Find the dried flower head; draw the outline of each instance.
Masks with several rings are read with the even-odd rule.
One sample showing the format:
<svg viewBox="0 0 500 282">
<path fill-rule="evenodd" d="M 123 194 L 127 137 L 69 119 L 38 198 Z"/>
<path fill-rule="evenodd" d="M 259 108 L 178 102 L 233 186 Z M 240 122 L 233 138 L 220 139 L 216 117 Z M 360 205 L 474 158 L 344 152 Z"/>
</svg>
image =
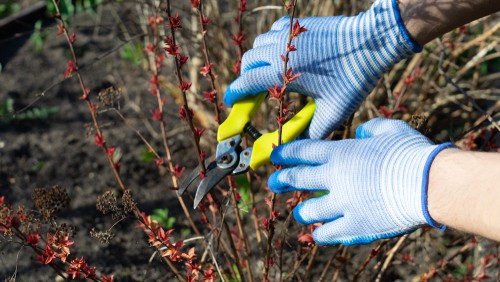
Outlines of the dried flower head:
<svg viewBox="0 0 500 282">
<path fill-rule="evenodd" d="M 50 188 L 35 188 L 32 195 L 35 205 L 42 217 L 42 221 L 45 222 L 55 219 L 56 214 L 64 208 L 68 206 L 70 202 L 70 199 L 65 189 L 57 185 Z"/>
<path fill-rule="evenodd" d="M 57 224 L 57 223 L 52 226 L 52 233 L 57 234 L 61 234 L 65 236 L 73 237 L 75 235 L 76 231 L 76 227 L 65 223 Z"/>
<path fill-rule="evenodd" d="M 98 95 L 98 99 L 101 104 L 106 107 L 113 107 L 117 102 L 121 94 L 121 93 L 120 89 L 116 89 L 113 85 L 109 87 L 100 91 Z"/>
<path fill-rule="evenodd" d="M 113 220 L 120 220 L 126 217 L 128 212 L 129 213 L 135 210 L 137 205 L 132 196 L 130 190 L 126 190 L 122 196 L 120 205 L 118 204 L 117 199 L 112 191 L 107 191 L 102 195 L 98 197 L 96 206 L 98 211 L 102 212 L 104 214 L 111 213 Z"/>
<path fill-rule="evenodd" d="M 137 209 L 137 205 L 131 194 L 131 190 L 129 188 L 127 191 L 126 189 L 123 195 L 122 196 L 121 201 L 125 213 L 129 213 L 132 212 Z"/>
<path fill-rule="evenodd" d="M 115 237 L 115 234 L 109 231 L 108 230 L 103 232 L 101 231 L 96 231 L 93 227 L 90 231 L 90 236 L 94 238 L 98 239 L 101 244 L 105 244 L 109 243 L 109 241 Z"/>
<path fill-rule="evenodd" d="M 119 210 L 119 208 L 117 204 L 117 201 L 114 195 L 113 191 L 106 191 L 106 192 L 98 197 L 96 206 L 97 210 L 104 214 L 106 214 L 110 212 L 115 212 Z"/>
</svg>

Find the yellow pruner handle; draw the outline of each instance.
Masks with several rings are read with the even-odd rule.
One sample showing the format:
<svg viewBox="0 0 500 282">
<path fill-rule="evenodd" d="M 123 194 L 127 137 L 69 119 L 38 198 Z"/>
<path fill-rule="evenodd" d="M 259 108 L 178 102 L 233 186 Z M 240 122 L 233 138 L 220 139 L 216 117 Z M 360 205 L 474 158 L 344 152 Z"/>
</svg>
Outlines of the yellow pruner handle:
<svg viewBox="0 0 500 282">
<path fill-rule="evenodd" d="M 302 109 L 283 125 L 282 130 L 282 143 L 286 143 L 294 140 L 298 135 L 304 131 L 309 124 L 314 114 L 315 108 L 315 101 L 311 99 Z M 278 131 L 268 133 L 264 134 L 254 142 L 252 152 L 250 163 L 250 169 L 255 170 L 270 161 L 270 156 L 273 149 L 273 144 L 278 144 Z"/>
<path fill-rule="evenodd" d="M 265 92 L 254 96 L 250 96 L 243 99 L 235 103 L 231 110 L 229 115 L 225 121 L 219 126 L 217 134 L 217 141 L 220 142 L 233 136 L 242 134 L 244 129 L 245 125 L 250 122 L 261 104 L 265 98 L 267 94 Z"/>
</svg>

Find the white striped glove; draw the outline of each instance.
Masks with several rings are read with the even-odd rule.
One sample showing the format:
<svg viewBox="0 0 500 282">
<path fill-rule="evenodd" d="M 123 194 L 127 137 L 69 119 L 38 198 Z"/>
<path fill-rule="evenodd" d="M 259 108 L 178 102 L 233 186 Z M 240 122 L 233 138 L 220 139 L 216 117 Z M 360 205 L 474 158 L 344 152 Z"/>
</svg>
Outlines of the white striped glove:
<svg viewBox="0 0 500 282">
<path fill-rule="evenodd" d="M 293 68 L 294 73 L 301 73 L 300 77 L 289 85 L 289 90 L 313 97 L 316 101 L 316 111 L 309 128 L 304 136 L 317 139 L 326 137 L 352 114 L 374 87 L 381 76 L 399 61 L 422 49 L 409 36 L 403 24 L 398 8 L 397 0 L 377 0 L 368 11 L 353 17 L 338 16 L 334 17 L 316 17 L 299 19 L 299 24 L 309 30 L 292 41 L 298 51 L 291 52 L 289 66 Z M 224 102 L 229 106 L 246 96 L 268 91 L 266 87 L 282 83 L 283 63 L 280 56 L 285 53 L 289 30 L 289 17 L 284 17 L 274 23 L 270 31 L 257 37 L 254 42 L 253 48 L 243 55 L 241 76 L 232 83 L 225 92 Z"/>
<path fill-rule="evenodd" d="M 424 224 L 445 229 L 432 219 L 427 210 L 427 187 L 430 167 L 436 155 L 442 150 L 454 146 L 450 143 L 435 145 L 403 121 L 380 118 L 376 118 L 358 127 L 356 133 L 356 139 L 337 141 L 309 140 L 295 141 L 278 147 L 272 152 L 271 159 L 275 164 L 293 167 L 277 171 L 268 180 L 269 187 L 273 192 L 280 193 L 291 191 L 329 191 L 327 195 L 305 201 L 294 209 L 294 218 L 303 224 L 326 222 L 314 231 L 313 238 L 319 245 L 343 243 L 347 245 L 368 243 L 377 239 L 392 237 L 409 232 Z"/>
</svg>

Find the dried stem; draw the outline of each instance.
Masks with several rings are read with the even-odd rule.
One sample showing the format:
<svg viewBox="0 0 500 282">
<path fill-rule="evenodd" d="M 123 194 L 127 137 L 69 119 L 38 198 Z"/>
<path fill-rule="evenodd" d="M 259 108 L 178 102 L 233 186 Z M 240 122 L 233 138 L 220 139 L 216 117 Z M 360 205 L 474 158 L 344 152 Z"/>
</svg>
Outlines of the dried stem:
<svg viewBox="0 0 500 282">
<path fill-rule="evenodd" d="M 408 238 L 409 234 L 404 234 L 406 235 L 401 236 L 398 241 L 391 250 L 387 253 L 387 257 L 384 262 L 382 266 L 381 270 L 378 274 L 375 281 L 381 281 L 383 275 L 389 266 L 394 256 L 407 238 Z"/>
<path fill-rule="evenodd" d="M 272 241 L 274 234 L 275 229 L 274 226 L 273 213 L 275 210 L 275 206 L 276 194 L 272 192 L 271 198 L 271 202 L 269 218 L 269 231 L 267 245 L 265 257 L 264 266 L 263 281 L 266 281 L 268 277 L 270 263 L 270 259 L 272 246 Z"/>
<path fill-rule="evenodd" d="M 347 246 L 342 246 L 344 247 L 341 254 L 341 258 L 344 266 L 348 264 L 348 259 L 349 255 L 348 248 Z M 340 274 L 342 267 L 337 267 L 333 276 L 331 280 L 333 282 L 337 281 L 338 278 Z"/>
<path fill-rule="evenodd" d="M 275 210 L 276 194 L 272 192 L 271 199 L 271 204 L 269 218 L 270 218 L 269 225 L 269 233 L 266 252 L 264 264 L 264 272 L 263 281 L 267 280 L 268 275 L 269 271 L 269 265 L 271 253 L 272 245 L 272 241 L 274 234 L 274 216 Z M 284 65 L 283 78 L 284 78 L 283 87 L 285 90 L 288 82 L 285 78 L 287 74 L 288 68 L 288 64 L 291 43 L 293 39 L 292 32 L 294 16 L 295 14 L 296 0 L 293 1 L 291 8 L 290 16 L 289 31 L 289 35 L 286 47 L 286 52 L 284 61 Z M 285 95 L 281 95 L 279 101 L 279 106 L 278 139 L 278 146 L 282 144 L 282 122 L 281 122 L 284 118 L 284 109 L 283 105 L 284 103 Z"/>
<path fill-rule="evenodd" d="M 391 240 L 386 239 L 379 243 L 376 248 L 371 251 L 369 255 L 364 262 L 356 271 L 354 274 L 352 281 L 354 282 L 357 281 L 357 280 L 362 272 L 366 269 L 366 267 L 373 258 L 378 255 L 378 254 L 382 247 L 383 247 Z"/>
<path fill-rule="evenodd" d="M 254 226 L 257 242 L 259 246 L 259 248 L 262 248 L 261 242 L 262 242 L 261 234 L 260 230 L 258 217 L 256 209 L 254 191 L 253 193 L 252 186 L 252 179 L 249 171 L 246 173 L 249 186 L 250 198 L 251 206 L 251 210 Z"/>
<path fill-rule="evenodd" d="M 451 78 L 446 74 L 443 68 L 443 66 L 445 51 L 444 46 L 441 45 L 441 49 L 438 67 L 439 67 L 439 72 L 445 79 L 450 84 L 465 96 L 472 105 L 476 111 L 480 112 L 483 116 L 487 117 L 488 121 L 498 130 L 500 131 L 500 127 L 497 122 L 493 119 L 491 115 L 481 108 L 472 97 Z M 441 43 L 439 40 L 438 42 Z"/>
<path fill-rule="evenodd" d="M 213 101 L 212 101 L 214 108 L 215 114 L 215 118 L 216 122 L 220 124 L 221 119 L 220 114 L 220 109 L 218 99 L 218 94 L 216 88 L 215 82 L 216 78 L 212 70 L 212 64 L 209 56 L 207 43 L 206 36 L 207 33 L 206 26 L 204 19 L 203 8 L 203 1 L 201 1 L 197 9 L 198 16 L 199 22 L 201 28 L 202 44 L 202 49 L 205 61 L 205 65 L 208 69 L 208 74 L 211 85 L 211 90 L 213 97 Z"/>
<path fill-rule="evenodd" d="M 77 75 L 82 92 L 82 96 L 79 98 L 85 101 L 89 109 L 96 132 L 96 137 L 98 136 L 101 141 L 98 145 L 101 147 L 106 157 L 116 179 L 122 191 L 125 192 L 126 190 L 125 186 L 118 172 L 118 168 L 112 159 L 113 155 L 109 153 L 109 149 L 106 144 L 105 139 L 97 118 L 96 106 L 91 102 L 88 88 L 84 83 L 81 75 L 78 70 L 78 63 L 73 44 L 74 39 L 71 39 L 64 21 L 61 17 L 59 7 L 56 0 L 52 0 L 56 10 L 56 17 L 59 23 L 59 29 L 65 37 L 71 52 L 74 65 L 74 71 Z M 136 219 L 147 227 L 150 231 L 154 233 L 154 230 L 151 229 L 142 218 L 140 210 L 136 207 L 133 212 Z M 185 281 L 171 262 L 165 257 L 164 260 L 173 272 L 181 281 Z M 157 248 L 159 252 L 159 247 L 157 247 Z"/>
<path fill-rule="evenodd" d="M 232 180 L 228 180 L 228 181 L 230 185 L 229 189 L 230 189 L 232 203 L 236 219 L 238 229 L 240 237 L 241 237 L 244 245 L 245 255 L 247 259 L 247 263 L 248 275 L 249 281 L 254 281 L 253 277 L 251 269 L 252 269 L 250 261 L 251 259 L 248 244 L 248 239 L 246 235 L 239 211 L 238 204 L 236 200 L 236 196 L 234 191 L 235 189 L 232 185 Z"/>
<path fill-rule="evenodd" d="M 293 213 L 289 213 L 281 229 L 281 242 L 285 242 L 287 234 L 288 234 L 288 229 L 292 219 L 293 215 Z M 280 277 L 280 281 L 282 281 L 283 265 L 283 245 L 279 250 L 279 265 Z M 293 207 L 295 206 L 301 201 L 303 194 L 301 191 L 293 192 L 297 194 L 295 196 L 294 194 L 294 199 L 297 198 L 297 201 L 292 202 L 291 205 Z"/>
<path fill-rule="evenodd" d="M 56 10 L 56 14 L 55 16 L 59 23 L 60 30 L 64 35 L 70 49 L 76 73 L 82 93 L 81 99 L 85 101 L 87 105 L 90 112 L 94 127 L 96 131 L 96 134 L 100 136 L 104 141 L 105 139 L 103 133 L 97 120 L 97 116 L 96 109 L 95 105 L 91 101 L 89 95 L 89 90 L 87 86 L 86 86 L 80 73 L 78 70 L 78 62 L 74 47 L 64 21 L 61 17 L 61 14 L 56 0 L 52 0 Z M 103 150 L 117 182 L 122 190 L 122 192 L 126 190 L 123 182 L 120 176 L 117 168 L 112 158 L 112 155 L 108 154 L 108 148 L 105 142 L 101 146 Z"/>
<path fill-rule="evenodd" d="M 235 21 L 238 25 L 238 30 L 237 35 L 233 37 L 233 41 L 234 41 L 238 48 L 238 58 L 236 63 L 233 67 L 233 72 L 237 74 L 238 75 L 240 75 L 241 71 L 241 64 L 243 55 L 245 51 L 244 47 L 243 46 L 243 42 L 245 38 L 245 34 L 243 28 L 243 16 L 246 11 L 246 1 L 240 0 L 239 3 L 238 12 L 236 18 L 235 16 Z"/>
<path fill-rule="evenodd" d="M 240 281 L 245 282 L 246 280 L 244 276 L 244 273 L 241 264 L 241 260 L 240 258 L 233 239 L 228 225 L 226 221 L 224 220 L 223 219 L 224 229 L 226 232 L 226 234 L 230 243 L 231 248 L 235 261 L 236 266 L 240 276 Z"/>
<path fill-rule="evenodd" d="M 164 117 L 164 103 L 161 96 L 161 89 L 157 83 L 152 83 L 153 91 L 156 97 L 158 108 L 160 112 L 160 125 L 162 140 L 163 147 L 166 155 L 166 160 L 168 168 L 170 172 L 172 184 L 174 188 L 178 188 L 178 179 L 174 172 L 175 171 L 170 148 L 167 141 L 168 139 L 166 131 L 166 123 Z M 195 233 L 199 236 L 201 236 L 201 233 L 194 223 L 188 209 L 187 208 L 181 196 L 176 196 L 182 208 L 185 215 L 189 222 L 191 227 Z M 152 45 L 154 46 L 153 50 L 155 57 L 157 56 L 156 51 L 158 47 L 159 43 L 158 25 L 152 26 L 153 34 L 153 40 Z M 154 63 L 151 64 L 151 68 L 153 72 L 153 77 L 159 77 L 159 69 L 162 63 L 156 64 L 157 60 L 153 60 Z"/>
<path fill-rule="evenodd" d="M 300 267 L 303 262 L 311 255 L 312 249 L 308 249 L 306 253 L 301 256 L 300 259 L 295 262 L 294 267 L 285 277 L 283 280 L 286 281 L 294 277 L 297 271 Z"/>
<path fill-rule="evenodd" d="M 66 272 L 62 266 L 51 261 L 52 262 L 47 263 L 58 275 L 64 279 L 68 279 L 67 275 L 65 275 L 65 271 Z M 27 236 L 18 228 L 14 226 L 12 226 L 15 232 L 14 231 L 15 236 L 19 238 L 22 242 L 26 242 L 27 240 Z M 30 245 L 32 244 L 27 245 L 23 243 L 19 243 L 23 246 L 28 246 L 38 255 L 43 255 L 43 253 L 41 249 L 35 245 Z M 96 277 L 88 277 L 87 279 L 94 281 L 102 281 L 102 280 Z M 71 265 L 68 260 L 63 261 L 61 260 L 65 266 L 66 265 Z M 80 269 L 82 268 L 78 269 L 83 273 L 87 273 L 87 269 Z M 7 229 L 10 229 L 10 227 L 0 223 L 0 226 L 2 226 Z"/>
<path fill-rule="evenodd" d="M 191 110 L 188 104 L 187 95 L 187 90 L 180 87 L 180 89 L 182 93 L 183 103 L 183 108 L 186 114 L 186 117 L 193 136 L 193 143 L 197 151 L 198 160 L 201 168 L 201 172 L 203 175 L 206 171 L 204 160 L 202 157 L 202 151 L 199 143 L 199 139 L 196 133 L 192 115 L 191 114 Z M 174 57 L 177 79 L 180 86 L 184 83 L 181 69 L 181 65 L 180 61 L 179 54 L 175 54 Z M 173 25 L 170 25 L 170 29 L 172 41 L 175 48 L 177 41 L 176 43 L 175 29 Z M 170 0 L 167 0 L 167 7 L 166 12 L 168 17 L 172 19 L 171 6 Z"/>
<path fill-rule="evenodd" d="M 306 268 L 305 280 L 307 281 L 310 280 L 311 268 L 313 267 L 315 260 L 318 255 L 319 246 L 318 245 L 314 245 L 311 255 Z"/>
<path fill-rule="evenodd" d="M 448 262 L 452 262 L 457 256 L 462 255 L 476 246 L 477 242 L 474 238 L 473 240 L 468 242 L 459 249 L 452 254 L 441 260 L 435 265 L 431 266 L 427 272 L 436 272 L 436 274 L 440 272 L 445 270 L 449 264 Z M 424 274 L 419 275 L 419 277 L 421 277 L 426 273 L 422 273 Z"/>
<path fill-rule="evenodd" d="M 326 276 L 331 265 L 332 265 L 333 261 L 336 257 L 340 251 L 342 251 L 345 247 L 344 245 L 340 245 L 337 249 L 332 255 L 329 259 L 321 274 L 320 279 L 319 277 L 318 282 L 322 282 Z"/>
</svg>

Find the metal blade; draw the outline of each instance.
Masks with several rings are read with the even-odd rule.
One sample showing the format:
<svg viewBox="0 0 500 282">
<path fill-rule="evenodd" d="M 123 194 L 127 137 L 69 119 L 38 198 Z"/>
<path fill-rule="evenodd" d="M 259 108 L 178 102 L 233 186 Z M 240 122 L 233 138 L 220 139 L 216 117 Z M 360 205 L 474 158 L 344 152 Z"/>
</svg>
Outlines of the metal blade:
<svg viewBox="0 0 500 282">
<path fill-rule="evenodd" d="M 177 192 L 178 194 L 182 196 L 190 185 L 201 176 L 200 175 L 199 173 L 201 169 L 201 165 L 198 165 L 181 183 Z M 214 161 L 215 157 L 211 157 L 211 158 L 205 160 L 205 166 L 208 172 L 213 169 L 217 167 L 217 163 Z"/>
<path fill-rule="evenodd" d="M 210 174 L 207 173 L 206 177 L 201 181 L 197 189 L 194 201 L 194 210 L 202 200 L 209 192 L 216 185 L 226 176 L 232 173 L 234 167 L 224 168 L 217 167 L 210 172 Z"/>
</svg>

